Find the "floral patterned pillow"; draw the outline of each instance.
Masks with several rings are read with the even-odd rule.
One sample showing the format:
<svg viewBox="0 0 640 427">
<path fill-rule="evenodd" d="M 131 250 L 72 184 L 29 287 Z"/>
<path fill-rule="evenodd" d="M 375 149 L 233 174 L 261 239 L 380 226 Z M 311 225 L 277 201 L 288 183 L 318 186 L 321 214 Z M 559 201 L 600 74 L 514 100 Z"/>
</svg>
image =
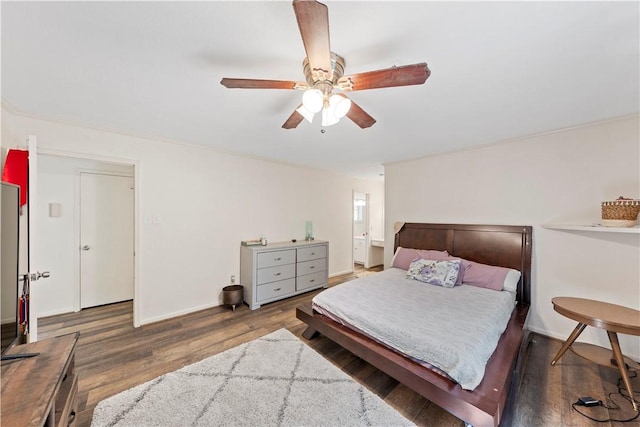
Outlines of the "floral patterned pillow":
<svg viewBox="0 0 640 427">
<path fill-rule="evenodd" d="M 411 278 L 429 284 L 441 286 L 447 288 L 453 288 L 456 282 L 460 268 L 460 260 L 435 260 L 415 259 L 410 265 L 406 277 Z"/>
</svg>

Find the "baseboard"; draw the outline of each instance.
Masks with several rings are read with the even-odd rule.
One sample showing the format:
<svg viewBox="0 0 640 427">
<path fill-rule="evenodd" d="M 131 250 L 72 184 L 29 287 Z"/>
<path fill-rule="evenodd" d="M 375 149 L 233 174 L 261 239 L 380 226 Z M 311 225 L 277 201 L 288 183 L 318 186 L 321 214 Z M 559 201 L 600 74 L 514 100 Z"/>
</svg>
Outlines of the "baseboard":
<svg viewBox="0 0 640 427">
<path fill-rule="evenodd" d="M 345 271 L 333 273 L 329 274 L 328 277 L 330 277 L 330 278 L 346 274 L 350 274 L 353 273 L 353 270 L 345 270 Z"/>
<path fill-rule="evenodd" d="M 558 340 L 563 343 L 567 338 L 571 331 L 567 331 L 566 335 L 559 334 L 546 330 L 534 327 L 528 325 L 527 328 L 530 331 L 549 338 Z M 640 360 L 640 354 L 635 354 L 635 352 L 629 352 L 627 348 L 622 348 L 622 352 L 625 357 L 628 357 L 636 361 Z M 603 345 L 602 344 L 591 339 L 585 339 L 581 336 L 575 342 L 583 342 L 599 346 L 602 346 L 606 348 L 611 348 Z M 602 329 L 586 326 L 600 333 L 604 334 L 604 330 Z M 620 334 L 619 337 L 623 335 L 624 334 Z"/>
<path fill-rule="evenodd" d="M 568 333 L 567 336 L 561 336 L 557 334 L 550 332 L 550 331 L 534 327 L 527 325 L 526 328 L 530 330 L 528 331 L 534 332 L 540 335 L 542 335 L 549 338 L 557 339 L 563 341 L 568 337 Z"/>
<path fill-rule="evenodd" d="M 188 314 L 203 310 L 208 309 L 222 305 L 222 303 L 218 303 L 216 304 L 208 304 L 190 308 L 183 310 L 170 313 L 164 315 L 141 320 L 140 325 L 141 326 L 161 321 Z"/>
<path fill-rule="evenodd" d="M 65 309 L 59 309 L 46 312 L 42 313 L 38 313 L 38 318 L 42 317 L 46 317 L 58 315 L 71 313 L 76 312 L 75 308 L 73 307 L 69 307 Z"/>
</svg>

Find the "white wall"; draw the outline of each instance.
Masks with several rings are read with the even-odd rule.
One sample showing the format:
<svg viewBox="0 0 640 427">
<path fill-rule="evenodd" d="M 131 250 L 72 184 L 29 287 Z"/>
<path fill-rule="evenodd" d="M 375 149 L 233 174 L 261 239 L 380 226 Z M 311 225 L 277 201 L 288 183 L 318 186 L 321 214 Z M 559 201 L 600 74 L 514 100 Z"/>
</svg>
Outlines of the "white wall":
<svg viewBox="0 0 640 427">
<path fill-rule="evenodd" d="M 636 234 L 555 231 L 541 228 L 545 223 L 586 224 L 598 223 L 600 216 L 600 201 L 616 199 L 620 195 L 640 199 L 640 152 L 638 115 L 475 149 L 385 165 L 385 265 L 389 266 L 393 250 L 393 225 L 396 221 L 417 222 L 530 225 L 534 227 L 533 243 L 532 302 L 528 325 L 531 330 L 565 340 L 576 324 L 556 313 L 552 308 L 551 299 L 556 296 L 571 296 L 595 299 L 640 309 L 640 235 Z M 581 336 L 581 340 L 609 347 L 605 331 L 588 327 Z M 640 357 L 640 337 L 620 336 L 623 352 L 636 358 Z"/>
<path fill-rule="evenodd" d="M 330 241 L 329 274 L 334 275 L 352 270 L 352 192 L 356 189 L 370 193 L 373 200 L 382 200 L 384 188 L 381 182 L 356 179 L 348 176 L 221 153 L 201 148 L 36 118 L 6 111 L 2 113 L 12 115 L 11 131 L 3 132 L 2 147 L 7 148 L 21 146 L 29 133 L 37 136 L 39 149 L 49 154 L 78 153 L 91 158 L 116 159 L 120 162 L 135 164 L 137 193 L 137 292 L 138 318 L 141 324 L 221 304 L 221 288 L 228 284 L 230 275 L 239 275 L 239 244 L 241 240 L 256 238 L 263 234 L 272 242 L 304 237 L 305 220 L 313 220 L 315 238 Z M 146 215 L 160 218 L 160 224 L 145 224 L 142 220 Z"/>
<path fill-rule="evenodd" d="M 10 107 L 6 105 L 2 101 L 2 107 L 0 110 L 0 141 L 8 141 L 12 139 L 12 134 L 13 128 L 12 124 L 13 116 L 12 112 L 9 111 Z M 5 162 L 7 149 L 10 147 L 5 147 L 5 143 L 2 143 L 0 149 L 0 160 L 3 169 Z"/>
</svg>

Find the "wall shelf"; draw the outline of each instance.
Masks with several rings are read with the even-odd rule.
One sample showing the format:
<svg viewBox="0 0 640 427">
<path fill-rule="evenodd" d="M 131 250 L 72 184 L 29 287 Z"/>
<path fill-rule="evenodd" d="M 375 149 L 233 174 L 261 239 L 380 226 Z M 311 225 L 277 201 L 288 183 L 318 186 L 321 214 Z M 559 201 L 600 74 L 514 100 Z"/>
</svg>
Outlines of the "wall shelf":
<svg viewBox="0 0 640 427">
<path fill-rule="evenodd" d="M 579 231 L 598 232 L 619 233 L 636 234 L 640 234 L 640 226 L 628 227 L 608 227 L 597 224 L 589 225 L 579 225 L 557 224 L 543 224 L 542 227 L 546 229 L 560 230 L 567 231 Z"/>
</svg>

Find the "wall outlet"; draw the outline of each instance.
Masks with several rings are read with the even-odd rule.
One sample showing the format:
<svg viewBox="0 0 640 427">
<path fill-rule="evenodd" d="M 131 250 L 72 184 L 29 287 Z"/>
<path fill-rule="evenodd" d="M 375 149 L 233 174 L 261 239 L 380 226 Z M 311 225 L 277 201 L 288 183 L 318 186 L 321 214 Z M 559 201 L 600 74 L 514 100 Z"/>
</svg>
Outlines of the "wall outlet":
<svg viewBox="0 0 640 427">
<path fill-rule="evenodd" d="M 232 284 L 236 283 L 235 282 L 235 275 L 231 275 L 230 278 L 231 285 Z"/>
</svg>

